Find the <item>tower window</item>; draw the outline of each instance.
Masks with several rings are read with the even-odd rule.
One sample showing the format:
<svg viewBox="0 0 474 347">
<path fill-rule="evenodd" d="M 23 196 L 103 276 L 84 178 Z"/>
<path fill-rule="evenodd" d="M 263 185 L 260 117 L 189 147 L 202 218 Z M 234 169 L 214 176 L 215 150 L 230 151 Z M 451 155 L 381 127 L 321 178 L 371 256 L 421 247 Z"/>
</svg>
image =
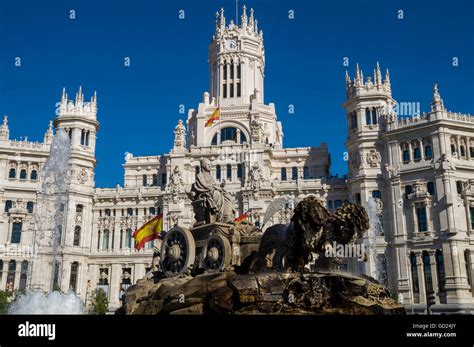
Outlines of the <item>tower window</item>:
<svg viewBox="0 0 474 347">
<path fill-rule="evenodd" d="M 234 83 L 230 84 L 230 97 L 233 98 L 234 96 L 234 84 L 232 84 Z"/>
<path fill-rule="evenodd" d="M 404 149 L 403 152 L 402 157 L 403 163 L 407 164 L 410 160 L 410 154 L 408 149 Z"/>
<path fill-rule="evenodd" d="M 12 229 L 11 242 L 12 243 L 20 243 L 21 241 L 22 223 L 23 222 L 15 222 L 17 223 L 13 223 Z"/>
<path fill-rule="evenodd" d="M 143 175 L 142 178 L 142 185 L 146 187 L 147 185 L 147 175 Z"/>
<path fill-rule="evenodd" d="M 104 250 L 108 250 L 109 246 L 109 238 L 110 234 L 109 230 L 106 229 L 103 234 L 103 242 L 102 249 Z"/>
<path fill-rule="evenodd" d="M 418 222 L 418 231 L 420 232 L 424 232 L 428 230 L 426 213 L 426 209 L 425 207 L 421 207 L 416 209 Z"/>
<path fill-rule="evenodd" d="M 241 84 L 239 81 L 237 84 L 237 97 L 240 97 L 241 95 Z"/>
<path fill-rule="evenodd" d="M 424 275 L 426 291 L 428 293 L 432 291 L 433 291 L 432 277 L 430 261 L 430 256 L 428 252 L 424 250 L 422 254 L 423 262 Z"/>
<path fill-rule="evenodd" d="M 227 85 L 225 82 L 223 85 L 223 98 L 227 98 Z"/>
<path fill-rule="evenodd" d="M 415 149 L 414 147 L 414 154 L 413 152 L 414 159 L 415 161 L 419 161 L 421 158 L 421 152 L 420 148 L 416 147 Z"/>
<path fill-rule="evenodd" d="M 234 79 L 234 67 L 235 67 L 233 62 L 231 60 L 230 69 L 230 79 Z"/>
<path fill-rule="evenodd" d="M 429 194 L 433 196 L 434 194 L 435 196 L 435 187 L 434 182 L 428 182 L 427 185 L 427 190 Z"/>
<path fill-rule="evenodd" d="M 375 109 L 372 109 L 372 124 L 375 125 L 377 124 L 377 109 L 373 108 Z"/>
<path fill-rule="evenodd" d="M 470 213 L 471 225 L 471 229 L 473 229 L 474 231 L 474 207 L 470 207 Z"/>
<path fill-rule="evenodd" d="M 286 181 L 287 179 L 287 173 L 286 168 L 281 168 L 281 179 L 282 181 Z"/>
<path fill-rule="evenodd" d="M 237 66 L 237 79 L 240 79 L 241 77 L 241 67 L 240 62 Z"/>
<path fill-rule="evenodd" d="M 162 180 L 161 184 L 164 185 L 168 184 L 167 183 L 167 175 L 168 174 L 164 173 L 162 175 Z"/>
<path fill-rule="evenodd" d="M 75 261 L 76 262 L 71 263 L 70 281 L 69 286 L 70 290 L 76 292 L 77 283 L 78 273 L 79 263 Z"/>
<path fill-rule="evenodd" d="M 153 174 L 152 179 L 152 185 L 154 186 L 158 186 L 158 178 L 157 174 Z"/>
<path fill-rule="evenodd" d="M 126 234 L 126 248 L 132 248 L 132 229 L 127 229 Z"/>
<path fill-rule="evenodd" d="M 436 250 L 435 257 L 436 255 L 436 268 L 438 276 L 439 293 L 440 292 L 445 292 L 445 281 L 446 283 L 445 274 L 444 259 L 443 252 L 440 250 Z M 469 270 L 468 275 L 470 275 L 470 271 Z"/>
<path fill-rule="evenodd" d="M 26 206 L 27 208 L 28 213 L 31 213 L 29 214 L 33 213 L 34 209 L 34 202 L 30 201 L 28 201 Z"/>
<path fill-rule="evenodd" d="M 425 159 L 427 159 L 432 158 L 433 154 L 432 153 L 432 147 L 430 145 L 426 145 L 428 146 L 425 146 Z"/>
<path fill-rule="evenodd" d="M 26 169 L 22 169 L 20 172 L 20 179 L 22 180 L 26 180 L 27 178 L 27 173 Z"/>
<path fill-rule="evenodd" d="M 16 178 L 16 170 L 15 168 L 11 168 L 9 171 L 9 178 L 13 179 Z"/>
<path fill-rule="evenodd" d="M 240 181 L 243 177 L 243 167 L 241 163 L 240 162 L 237 166 L 237 176 L 239 180 L 240 178 Z"/>
<path fill-rule="evenodd" d="M 469 149 L 470 157 L 471 159 L 474 158 L 474 147 L 471 146 Z"/>
<path fill-rule="evenodd" d="M 417 266 L 417 262 L 416 255 L 412 252 L 411 251 L 410 258 L 411 268 L 412 278 L 413 292 L 415 293 L 419 293 L 418 271 Z"/>
<path fill-rule="evenodd" d="M 461 157 L 465 157 L 466 155 L 465 147 L 462 145 L 460 147 L 460 153 Z"/>
<path fill-rule="evenodd" d="M 292 167 L 292 180 L 297 180 L 298 178 L 298 171 L 297 167 Z"/>
<path fill-rule="evenodd" d="M 216 165 L 216 180 L 220 181 L 221 179 L 221 167 L 220 165 Z"/>
<path fill-rule="evenodd" d="M 12 200 L 6 200 L 5 205 L 5 207 L 4 211 L 6 212 L 10 212 L 9 211 L 12 207 Z"/>
<path fill-rule="evenodd" d="M 38 177 L 37 170 L 32 170 L 30 175 L 30 179 L 33 180 L 37 180 Z"/>
<path fill-rule="evenodd" d="M 227 80 L 227 66 L 229 65 L 225 64 L 223 67 L 223 80 Z"/>
<path fill-rule="evenodd" d="M 129 216 L 133 216 L 133 208 L 127 208 L 127 215 Z"/>
<path fill-rule="evenodd" d="M 455 157 L 456 157 L 457 153 L 456 155 L 456 146 L 453 144 L 451 144 L 451 155 Z"/>
<path fill-rule="evenodd" d="M 371 116 L 370 109 L 367 108 L 365 111 L 366 113 L 366 125 L 371 125 Z"/>
<path fill-rule="evenodd" d="M 80 226 L 76 226 L 74 230 L 74 233 L 73 246 L 79 246 L 80 244 L 81 227 Z"/>
<path fill-rule="evenodd" d="M 237 129 L 235 128 L 225 128 L 221 130 L 221 142 L 227 141 L 231 141 L 236 142 L 237 140 Z"/>
<path fill-rule="evenodd" d="M 228 164 L 226 169 L 227 173 L 226 171 L 226 176 L 228 180 L 232 180 L 232 166 L 229 164 Z"/>
</svg>

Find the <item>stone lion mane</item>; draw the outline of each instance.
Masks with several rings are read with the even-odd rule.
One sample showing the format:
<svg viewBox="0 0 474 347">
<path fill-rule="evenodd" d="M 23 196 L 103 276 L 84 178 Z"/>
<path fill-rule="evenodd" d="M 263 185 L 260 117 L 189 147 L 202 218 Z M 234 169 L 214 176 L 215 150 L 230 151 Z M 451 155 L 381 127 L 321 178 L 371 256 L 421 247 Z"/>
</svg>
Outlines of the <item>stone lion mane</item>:
<svg viewBox="0 0 474 347">
<path fill-rule="evenodd" d="M 272 269 L 279 270 L 290 269 L 294 271 L 302 271 L 304 267 L 311 259 L 311 253 L 324 254 L 324 244 L 334 241 L 338 243 L 345 244 L 361 236 L 363 232 L 369 228 L 369 221 L 366 211 L 362 206 L 346 202 L 332 214 L 324 207 L 323 203 L 314 196 L 309 196 L 302 200 L 296 207 L 290 223 L 286 225 L 280 224 L 273 225 L 266 230 L 262 237 L 258 252 L 255 252 L 245 259 L 238 271 L 243 272 L 256 272 L 265 269 L 270 261 Z"/>
</svg>

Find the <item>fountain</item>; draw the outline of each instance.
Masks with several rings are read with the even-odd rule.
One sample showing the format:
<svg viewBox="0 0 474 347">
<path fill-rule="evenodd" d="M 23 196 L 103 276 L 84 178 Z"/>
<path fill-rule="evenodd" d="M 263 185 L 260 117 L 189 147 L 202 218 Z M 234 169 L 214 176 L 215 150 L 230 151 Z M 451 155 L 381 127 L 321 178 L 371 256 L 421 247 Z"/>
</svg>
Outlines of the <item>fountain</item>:
<svg viewBox="0 0 474 347">
<path fill-rule="evenodd" d="M 369 271 L 368 275 L 372 277 L 378 281 L 382 283 L 386 283 L 386 271 L 384 263 L 377 257 L 376 245 L 377 243 L 377 237 L 384 236 L 383 227 L 377 212 L 377 205 L 375 200 L 373 197 L 369 197 L 368 200 L 368 211 L 367 209 L 370 225 L 370 227 L 367 233 L 368 237 L 365 243 L 366 247 L 368 250 L 369 261 L 368 265 L 369 267 Z"/>
<path fill-rule="evenodd" d="M 29 270 L 29 284 L 27 292 L 18 296 L 15 302 L 10 309 L 9 314 L 79 314 L 84 313 L 84 304 L 73 292 L 63 293 L 55 290 L 56 278 L 60 279 L 57 259 L 61 241 L 62 224 L 65 211 L 67 212 L 67 191 L 69 180 L 68 176 L 70 152 L 70 140 L 64 129 L 59 129 L 53 139 L 50 149 L 50 154 L 45 164 L 40 177 L 41 182 L 35 215 L 35 224 L 36 228 L 33 241 L 33 252 Z M 45 270 L 40 267 L 48 263 L 51 258 L 51 276 L 49 289 L 36 285 L 41 282 L 33 279 L 43 274 Z"/>
</svg>

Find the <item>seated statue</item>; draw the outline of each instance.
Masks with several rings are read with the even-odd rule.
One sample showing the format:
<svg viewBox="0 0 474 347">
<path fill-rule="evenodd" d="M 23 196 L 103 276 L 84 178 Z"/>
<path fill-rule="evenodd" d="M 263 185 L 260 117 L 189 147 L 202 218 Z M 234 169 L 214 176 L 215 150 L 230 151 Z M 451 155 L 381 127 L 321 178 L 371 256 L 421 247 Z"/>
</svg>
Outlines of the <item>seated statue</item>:
<svg viewBox="0 0 474 347">
<path fill-rule="evenodd" d="M 211 162 L 207 159 L 203 159 L 201 162 L 201 168 L 199 173 L 196 178 L 196 182 L 191 186 L 191 198 L 195 207 L 195 212 L 198 223 L 204 221 L 208 223 L 217 222 L 232 223 L 234 220 L 233 198 L 224 188 L 225 183 L 221 184 L 217 184 L 211 175 Z"/>
</svg>

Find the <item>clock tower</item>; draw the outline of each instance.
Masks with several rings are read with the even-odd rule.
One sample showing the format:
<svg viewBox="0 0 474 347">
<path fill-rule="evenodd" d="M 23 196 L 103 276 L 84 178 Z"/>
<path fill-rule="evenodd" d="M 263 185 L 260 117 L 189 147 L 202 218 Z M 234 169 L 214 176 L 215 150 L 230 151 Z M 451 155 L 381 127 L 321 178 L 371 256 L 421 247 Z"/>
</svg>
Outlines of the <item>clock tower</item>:
<svg viewBox="0 0 474 347">
<path fill-rule="evenodd" d="M 216 15 L 216 30 L 209 48 L 210 88 L 211 101 L 214 97 L 220 105 L 233 105 L 250 104 L 254 98 L 263 104 L 264 86 L 264 71 L 265 61 L 264 57 L 263 34 L 258 28 L 258 23 L 254 16 L 253 9 L 249 10 L 251 15 L 247 16 L 247 11 L 244 5 L 241 17 L 241 22 L 238 26 L 231 20 L 227 26 L 223 8 Z"/>
</svg>

